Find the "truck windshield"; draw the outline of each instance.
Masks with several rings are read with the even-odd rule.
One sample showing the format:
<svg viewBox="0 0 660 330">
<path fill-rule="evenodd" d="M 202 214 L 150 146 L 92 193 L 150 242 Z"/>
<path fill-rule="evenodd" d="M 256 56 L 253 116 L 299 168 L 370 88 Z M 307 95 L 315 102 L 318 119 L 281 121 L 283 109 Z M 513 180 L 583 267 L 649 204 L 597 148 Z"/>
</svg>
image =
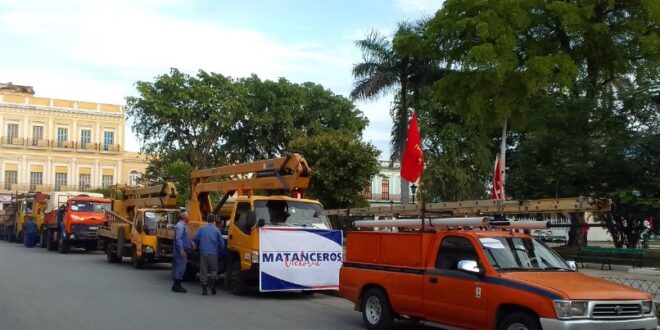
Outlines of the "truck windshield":
<svg viewBox="0 0 660 330">
<path fill-rule="evenodd" d="M 179 218 L 178 212 L 170 211 L 146 211 L 144 218 L 144 227 L 147 231 L 152 233 L 155 232 L 156 228 L 166 228 L 171 225 L 175 225 Z"/>
<path fill-rule="evenodd" d="M 305 226 L 323 228 L 329 228 L 327 216 L 321 214 L 322 209 L 320 205 L 315 203 L 278 200 L 272 200 L 268 201 L 262 200 L 255 202 L 255 211 L 256 219 L 261 219 L 265 220 L 266 224 L 275 225 L 300 226 Z"/>
<path fill-rule="evenodd" d="M 92 202 L 84 201 L 76 201 L 71 203 L 70 210 L 76 212 L 88 212 L 101 213 L 107 210 L 111 210 L 111 204 L 109 203 Z"/>
<path fill-rule="evenodd" d="M 480 240 L 481 245 L 490 263 L 496 271 L 571 271 L 570 267 L 553 251 L 542 242 L 538 240 L 530 238 L 512 237 L 482 237 Z"/>
</svg>

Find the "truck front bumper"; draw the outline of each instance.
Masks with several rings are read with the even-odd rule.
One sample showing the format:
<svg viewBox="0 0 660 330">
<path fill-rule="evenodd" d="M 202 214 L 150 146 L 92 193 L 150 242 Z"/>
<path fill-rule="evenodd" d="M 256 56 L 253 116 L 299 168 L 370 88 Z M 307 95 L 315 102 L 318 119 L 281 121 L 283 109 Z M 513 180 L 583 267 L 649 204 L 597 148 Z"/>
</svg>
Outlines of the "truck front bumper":
<svg viewBox="0 0 660 330">
<path fill-rule="evenodd" d="M 646 318 L 619 320 L 596 320 L 592 319 L 572 320 L 566 320 L 543 318 L 540 319 L 541 326 L 545 330 L 591 330 L 624 330 L 643 329 L 645 330 L 656 329 L 658 325 L 656 317 L 644 317 Z"/>
</svg>

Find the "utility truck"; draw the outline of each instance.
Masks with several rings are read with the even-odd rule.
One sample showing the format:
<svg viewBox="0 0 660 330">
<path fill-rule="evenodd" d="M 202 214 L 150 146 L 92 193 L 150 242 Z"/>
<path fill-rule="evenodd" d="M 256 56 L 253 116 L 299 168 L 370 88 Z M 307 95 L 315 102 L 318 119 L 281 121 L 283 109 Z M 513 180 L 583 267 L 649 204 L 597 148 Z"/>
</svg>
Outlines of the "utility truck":
<svg viewBox="0 0 660 330">
<path fill-rule="evenodd" d="M 657 325 L 653 300 L 650 294 L 604 280 L 590 277 L 575 271 L 575 264 L 565 261 L 540 240 L 520 231 L 552 228 L 552 224 L 544 221 L 495 221 L 492 215 L 568 212 L 600 212 L 609 210 L 609 203 L 595 200 L 575 198 L 567 199 L 532 201 L 471 201 L 448 204 L 429 204 L 419 207 L 424 213 L 421 219 L 369 220 L 354 221 L 354 226 L 361 230 L 347 232 L 346 258 L 340 272 L 340 295 L 354 302 L 356 310 L 362 312 L 364 324 L 370 329 L 388 329 L 396 318 L 431 321 L 447 328 L 486 329 L 655 329 Z M 383 209 L 362 209 L 356 213 L 367 215 L 400 214 L 414 215 L 411 206 Z M 350 214 L 353 210 L 332 210 L 338 214 Z M 373 228 L 397 228 L 398 232 L 379 230 Z M 447 218 L 433 218 L 438 214 L 452 214 Z"/>
<path fill-rule="evenodd" d="M 332 230 L 327 217 L 322 214 L 323 208 L 319 201 L 303 198 L 311 177 L 311 169 L 304 158 L 297 153 L 285 157 L 193 171 L 191 198 L 188 206 L 190 214 L 189 232 L 192 236 L 210 214 L 218 219 L 220 229 L 227 238 L 226 278 L 226 285 L 232 293 L 238 295 L 245 294 L 250 287 L 258 287 L 260 291 L 281 291 L 292 290 L 310 292 L 318 290 L 337 289 L 342 250 L 340 231 Z M 188 257 L 188 269 L 198 269 L 197 254 L 193 252 Z M 214 206 L 211 195 L 219 196 L 219 200 Z M 173 229 L 166 229 L 168 237 L 174 237 Z"/>
<path fill-rule="evenodd" d="M 45 239 L 48 250 L 57 250 L 61 253 L 64 254 L 69 252 L 70 247 L 80 247 L 86 250 L 95 250 L 97 242 L 97 232 L 98 226 L 102 225 L 105 217 L 105 210 L 110 209 L 112 201 L 99 193 L 81 192 L 50 192 L 47 205 L 44 211 L 44 225 L 42 229 L 46 231 Z"/>
<path fill-rule="evenodd" d="M 172 257 L 172 250 L 171 239 L 157 236 L 157 228 L 167 228 L 175 225 L 181 211 L 176 207 L 177 199 L 177 192 L 175 184 L 170 182 L 143 188 L 119 185 L 112 188 L 113 195 L 112 210 L 106 210 L 105 221 L 98 229 L 98 247 L 106 252 L 107 261 L 111 263 L 121 262 L 123 257 L 130 256 L 132 264 L 135 268 L 142 268 L 145 263 L 164 262 L 170 262 Z"/>
</svg>

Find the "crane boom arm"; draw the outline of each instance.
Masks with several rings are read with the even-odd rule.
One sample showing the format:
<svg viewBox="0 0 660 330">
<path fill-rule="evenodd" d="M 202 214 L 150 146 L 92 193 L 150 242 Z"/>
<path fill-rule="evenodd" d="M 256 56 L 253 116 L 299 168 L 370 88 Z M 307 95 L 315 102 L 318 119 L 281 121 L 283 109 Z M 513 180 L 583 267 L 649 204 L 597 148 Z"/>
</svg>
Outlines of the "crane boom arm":
<svg viewBox="0 0 660 330">
<path fill-rule="evenodd" d="M 205 192 L 236 191 L 239 195 L 248 194 L 254 190 L 286 191 L 303 190 L 307 189 L 311 175 L 311 169 L 304 158 L 300 155 L 295 153 L 289 156 L 254 162 L 193 171 L 191 175 L 193 182 L 193 191 L 197 194 Z"/>
</svg>

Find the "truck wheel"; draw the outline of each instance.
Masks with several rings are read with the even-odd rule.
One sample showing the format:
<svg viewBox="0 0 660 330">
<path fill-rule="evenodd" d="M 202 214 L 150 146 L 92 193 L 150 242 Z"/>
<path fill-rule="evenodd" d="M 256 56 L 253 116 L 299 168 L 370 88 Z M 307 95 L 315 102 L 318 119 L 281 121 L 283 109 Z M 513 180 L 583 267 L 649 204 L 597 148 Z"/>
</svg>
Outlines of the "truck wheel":
<svg viewBox="0 0 660 330">
<path fill-rule="evenodd" d="M 68 242 L 64 239 L 64 235 L 59 235 L 58 250 L 60 254 L 67 254 L 69 251 L 70 247 Z"/>
<path fill-rule="evenodd" d="M 231 293 L 235 295 L 243 295 L 247 294 L 248 286 L 246 282 L 243 278 L 240 266 L 240 260 L 233 260 L 229 266 L 228 276 L 227 281 L 227 285 Z"/>
<path fill-rule="evenodd" d="M 119 259 L 120 261 L 123 257 L 125 241 L 125 236 L 124 231 L 120 229 L 117 234 L 117 238 L 116 255 Z"/>
<path fill-rule="evenodd" d="M 538 319 L 530 314 L 525 312 L 514 312 L 505 317 L 499 326 L 498 330 L 541 330 Z"/>
<path fill-rule="evenodd" d="M 391 328 L 394 318 L 393 312 L 391 310 L 388 299 L 383 290 L 376 288 L 371 288 L 365 292 L 361 299 L 362 305 L 363 321 L 368 329 L 376 329 L 378 330 Z"/>
<path fill-rule="evenodd" d="M 132 248 L 131 259 L 132 264 L 135 269 L 139 269 L 143 268 L 144 262 L 144 256 L 140 257 L 137 256 L 137 250 L 135 246 L 133 244 Z"/>
<path fill-rule="evenodd" d="M 46 230 L 44 229 L 41 230 L 40 241 L 40 248 L 46 248 L 47 246 L 47 239 L 48 239 Z"/>
<path fill-rule="evenodd" d="M 48 235 L 47 242 L 47 249 L 50 251 L 55 251 L 57 248 L 57 243 L 55 240 L 55 232 L 49 229 L 47 232 L 47 237 Z"/>
<path fill-rule="evenodd" d="M 25 243 L 24 242 L 24 236 L 22 231 L 20 232 L 18 232 L 17 236 L 16 243 L 21 244 Z"/>
<path fill-rule="evenodd" d="M 108 240 L 105 244 L 106 259 L 108 263 L 116 263 L 120 261 L 116 254 L 112 249 L 112 243 L 109 241 Z"/>
</svg>

